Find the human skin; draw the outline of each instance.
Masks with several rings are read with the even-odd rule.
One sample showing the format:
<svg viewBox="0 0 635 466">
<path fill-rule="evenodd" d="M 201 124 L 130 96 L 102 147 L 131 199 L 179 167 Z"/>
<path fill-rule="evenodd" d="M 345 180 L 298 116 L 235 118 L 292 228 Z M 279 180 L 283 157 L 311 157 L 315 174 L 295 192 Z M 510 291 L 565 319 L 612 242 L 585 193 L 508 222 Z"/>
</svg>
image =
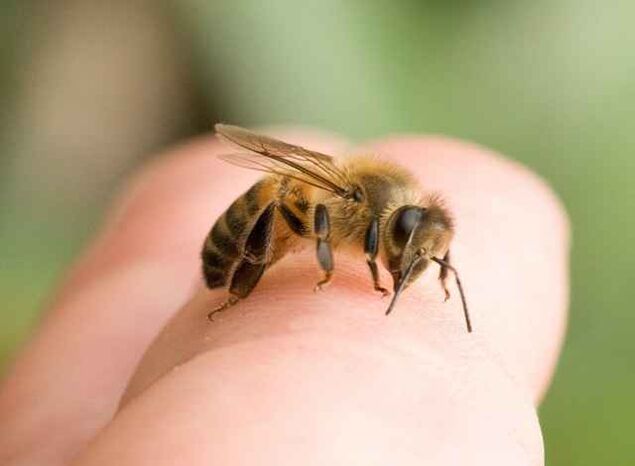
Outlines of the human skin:
<svg viewBox="0 0 635 466">
<path fill-rule="evenodd" d="M 553 373 L 565 328 L 568 284 L 568 224 L 560 204 L 543 182 L 526 169 L 478 146 L 442 138 L 393 137 L 348 150 L 337 137 L 305 131 L 278 131 L 281 138 L 329 153 L 378 153 L 411 169 L 426 190 L 441 193 L 456 220 L 457 230 L 452 246 L 453 260 L 462 276 L 475 332 L 466 333 L 458 292 L 450 279 L 451 300 L 444 303 L 436 265 L 405 292 L 392 315 L 383 315 L 388 302 L 373 290 L 364 257 L 337 253 L 334 282 L 320 294 L 311 291 L 320 274 L 311 243 L 304 251 L 288 256 L 267 272 L 251 297 L 207 322 L 206 313 L 227 296 L 224 290 L 205 291 L 200 275 L 199 250 L 209 228 L 226 207 L 258 178 L 258 174 L 225 164 L 216 157 L 228 148 L 211 138 L 196 140 L 161 157 L 134 177 L 121 196 L 101 232 L 68 275 L 34 335 L 17 358 L 0 392 L 0 464 L 7 465 L 275 465 L 543 465 L 543 447 L 536 409 Z M 390 287 L 390 275 L 382 269 L 382 282 Z"/>
</svg>

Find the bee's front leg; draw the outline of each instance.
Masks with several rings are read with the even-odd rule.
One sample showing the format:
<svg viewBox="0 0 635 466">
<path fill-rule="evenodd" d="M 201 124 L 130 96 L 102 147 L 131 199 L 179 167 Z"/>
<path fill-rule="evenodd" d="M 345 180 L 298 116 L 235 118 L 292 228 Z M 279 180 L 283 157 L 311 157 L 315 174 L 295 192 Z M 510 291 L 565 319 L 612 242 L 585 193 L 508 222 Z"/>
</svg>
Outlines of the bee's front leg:
<svg viewBox="0 0 635 466">
<path fill-rule="evenodd" d="M 364 244 L 364 251 L 366 255 L 367 261 L 372 277 L 375 290 L 381 292 L 383 297 L 387 296 L 391 293 L 380 285 L 379 274 L 376 262 L 376 258 L 379 247 L 379 222 L 377 218 L 373 218 L 366 232 Z"/>
<path fill-rule="evenodd" d="M 326 208 L 323 204 L 317 204 L 315 208 L 314 221 L 314 233 L 317 237 L 317 242 L 316 253 L 319 265 L 325 273 L 324 278 L 317 283 L 314 289 L 316 291 L 322 290 L 324 285 L 328 284 L 331 281 L 334 265 L 332 250 L 330 242 L 330 221 L 328 212 Z"/>
</svg>

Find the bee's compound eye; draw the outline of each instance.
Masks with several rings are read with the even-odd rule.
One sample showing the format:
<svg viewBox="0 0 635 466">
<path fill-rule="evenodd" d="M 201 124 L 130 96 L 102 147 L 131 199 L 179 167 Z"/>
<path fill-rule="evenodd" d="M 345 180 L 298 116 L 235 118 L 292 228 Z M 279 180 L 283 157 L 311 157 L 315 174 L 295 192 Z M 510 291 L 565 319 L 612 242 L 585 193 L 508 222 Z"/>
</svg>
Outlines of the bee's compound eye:
<svg viewBox="0 0 635 466">
<path fill-rule="evenodd" d="M 394 215 L 396 216 L 393 228 L 393 232 L 395 243 L 401 246 L 405 245 L 414 229 L 422 219 L 425 213 L 425 209 L 418 207 L 407 207 L 409 206 L 400 208 Z"/>
</svg>

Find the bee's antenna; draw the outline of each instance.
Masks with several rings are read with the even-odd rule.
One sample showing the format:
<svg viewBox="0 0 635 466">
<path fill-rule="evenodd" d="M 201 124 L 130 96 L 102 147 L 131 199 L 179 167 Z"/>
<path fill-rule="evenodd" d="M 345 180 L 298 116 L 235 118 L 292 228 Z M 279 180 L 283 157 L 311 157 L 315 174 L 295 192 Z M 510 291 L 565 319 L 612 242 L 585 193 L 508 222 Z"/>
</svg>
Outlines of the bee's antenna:
<svg viewBox="0 0 635 466">
<path fill-rule="evenodd" d="M 466 300 L 462 285 L 457 270 L 451 265 L 447 262 L 443 260 L 436 257 L 432 257 L 431 259 L 441 266 L 446 268 L 450 270 L 454 273 L 457 286 L 459 290 L 462 302 L 463 310 L 468 332 L 472 333 L 472 328 L 467 306 Z"/>
<path fill-rule="evenodd" d="M 400 281 L 389 306 L 385 313 L 387 315 L 391 313 L 396 303 L 397 299 L 403 290 L 408 281 L 409 278 L 413 270 L 415 265 L 418 263 L 422 256 L 416 256 L 411 262 L 403 276 Z"/>
</svg>

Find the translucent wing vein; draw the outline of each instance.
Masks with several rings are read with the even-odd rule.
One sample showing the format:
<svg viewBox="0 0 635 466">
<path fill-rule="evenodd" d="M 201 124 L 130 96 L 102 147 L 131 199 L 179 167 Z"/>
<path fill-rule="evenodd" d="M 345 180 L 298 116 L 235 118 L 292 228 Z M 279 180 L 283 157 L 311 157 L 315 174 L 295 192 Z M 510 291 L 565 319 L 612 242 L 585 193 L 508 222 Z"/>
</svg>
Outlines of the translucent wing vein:
<svg viewBox="0 0 635 466">
<path fill-rule="evenodd" d="M 218 134 L 229 141 L 251 152 L 227 155 L 220 157 L 235 165 L 245 168 L 290 177 L 321 189 L 329 191 L 343 197 L 348 197 L 352 190 L 345 172 L 335 165 L 333 158 L 327 155 L 290 144 L 265 136 L 257 134 L 236 126 L 217 124 L 215 128 Z"/>
</svg>

